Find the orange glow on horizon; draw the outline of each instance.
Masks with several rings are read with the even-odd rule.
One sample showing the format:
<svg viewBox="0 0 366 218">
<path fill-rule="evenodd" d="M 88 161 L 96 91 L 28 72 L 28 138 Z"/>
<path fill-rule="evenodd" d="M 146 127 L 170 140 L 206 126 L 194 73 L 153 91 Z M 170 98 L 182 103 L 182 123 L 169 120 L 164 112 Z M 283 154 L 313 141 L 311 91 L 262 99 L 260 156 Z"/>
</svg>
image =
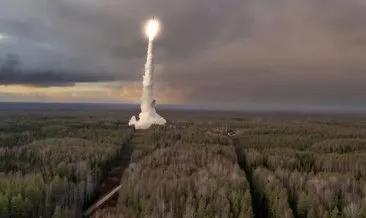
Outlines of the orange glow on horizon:
<svg viewBox="0 0 366 218">
<path fill-rule="evenodd" d="M 73 86 L 57 87 L 41 87 L 21 85 L 0 85 L 0 93 L 7 94 L 14 96 L 18 96 L 21 101 L 31 99 L 35 99 L 51 101 L 74 101 L 101 102 L 108 102 L 139 103 L 141 95 L 141 86 L 139 82 L 135 83 L 128 83 L 121 86 L 108 86 L 108 83 L 78 83 Z M 165 87 L 162 89 L 157 87 L 155 91 L 158 104 L 168 104 L 181 103 L 177 96 L 181 96 L 174 89 Z"/>
</svg>

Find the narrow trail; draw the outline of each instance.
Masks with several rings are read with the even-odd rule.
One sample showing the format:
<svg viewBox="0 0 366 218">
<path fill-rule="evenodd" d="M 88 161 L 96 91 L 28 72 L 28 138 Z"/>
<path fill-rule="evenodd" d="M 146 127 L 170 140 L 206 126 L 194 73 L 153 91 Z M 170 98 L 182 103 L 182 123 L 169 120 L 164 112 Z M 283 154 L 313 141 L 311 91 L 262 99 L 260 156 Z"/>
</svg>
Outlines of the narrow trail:
<svg viewBox="0 0 366 218">
<path fill-rule="evenodd" d="M 96 210 L 98 210 L 109 208 L 113 208 L 116 206 L 118 199 L 118 192 L 116 192 L 110 197 L 102 204 L 97 206 L 98 202 L 106 196 L 117 187 L 120 185 L 120 181 L 124 171 L 128 166 L 130 162 L 131 156 L 133 151 L 133 147 L 131 144 L 132 137 L 128 142 L 124 144 L 122 149 L 113 162 L 111 167 L 104 177 L 97 191 L 95 201 L 84 211 L 84 216 L 89 217 L 92 217 Z M 91 208 L 96 205 L 96 209 Z M 89 214 L 87 216 L 85 214 Z"/>
<path fill-rule="evenodd" d="M 124 184 L 120 184 L 122 176 L 125 170 L 131 162 L 132 153 L 135 149 L 139 149 L 138 146 L 142 142 L 142 138 L 152 132 L 148 131 L 140 131 L 136 130 L 133 134 L 128 142 L 124 146 L 120 153 L 115 160 L 114 160 L 110 169 L 106 174 L 96 194 L 96 198 L 94 202 L 84 211 L 84 215 L 89 214 L 85 217 L 93 217 L 96 211 L 105 209 L 109 209 L 113 210 L 116 208 L 118 200 L 118 194 L 119 188 Z"/>
<path fill-rule="evenodd" d="M 261 198 L 259 193 L 258 191 L 253 184 L 252 174 L 251 169 L 248 168 L 245 163 L 245 157 L 242 153 L 241 151 L 240 140 L 237 138 L 233 138 L 233 146 L 234 146 L 237 159 L 237 161 L 240 167 L 245 173 L 250 186 L 250 191 L 252 199 L 252 210 L 254 214 L 254 218 L 265 218 L 269 217 L 268 205 L 266 200 L 265 198 Z"/>
<path fill-rule="evenodd" d="M 133 148 L 129 142 L 122 150 L 121 153 L 115 161 L 110 170 L 103 181 L 99 189 L 99 196 L 103 196 L 109 193 L 111 190 L 120 185 L 120 181 L 124 171 L 128 167 L 133 149 Z M 115 207 L 116 204 L 118 199 L 118 195 L 114 195 L 111 199 L 106 202 L 101 208 L 114 207 Z"/>
</svg>

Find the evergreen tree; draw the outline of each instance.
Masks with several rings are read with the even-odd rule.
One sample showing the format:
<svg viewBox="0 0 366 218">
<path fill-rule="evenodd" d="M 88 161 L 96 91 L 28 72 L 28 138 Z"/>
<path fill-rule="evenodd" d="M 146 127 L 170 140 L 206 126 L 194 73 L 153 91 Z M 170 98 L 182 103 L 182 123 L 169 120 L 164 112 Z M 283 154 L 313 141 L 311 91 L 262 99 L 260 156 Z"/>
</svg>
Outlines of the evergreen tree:
<svg viewBox="0 0 366 218">
<path fill-rule="evenodd" d="M 23 215 L 24 208 L 23 207 L 23 200 L 20 194 L 17 195 L 12 197 L 10 203 L 10 216 L 13 217 L 22 217 Z"/>
<path fill-rule="evenodd" d="M 61 207 L 58 205 L 57 205 L 54 212 L 52 216 L 52 218 L 63 218 L 62 213 Z"/>
<path fill-rule="evenodd" d="M 297 214 L 302 217 L 306 217 L 307 212 L 309 207 L 308 197 L 306 193 L 303 191 L 301 191 L 301 192 L 298 199 L 297 206 Z"/>
<path fill-rule="evenodd" d="M 0 217 L 6 217 L 9 213 L 9 202 L 8 197 L 0 193 Z"/>
<path fill-rule="evenodd" d="M 308 212 L 306 217 L 309 218 L 316 218 L 317 217 L 314 209 L 310 209 L 309 212 Z"/>
<path fill-rule="evenodd" d="M 335 207 L 331 212 L 330 217 L 333 218 L 339 218 L 340 216 L 339 215 L 339 211 L 337 207 Z"/>
<path fill-rule="evenodd" d="M 323 213 L 322 218 L 330 218 L 330 215 L 328 211 L 327 210 L 323 212 L 325 213 Z"/>
</svg>

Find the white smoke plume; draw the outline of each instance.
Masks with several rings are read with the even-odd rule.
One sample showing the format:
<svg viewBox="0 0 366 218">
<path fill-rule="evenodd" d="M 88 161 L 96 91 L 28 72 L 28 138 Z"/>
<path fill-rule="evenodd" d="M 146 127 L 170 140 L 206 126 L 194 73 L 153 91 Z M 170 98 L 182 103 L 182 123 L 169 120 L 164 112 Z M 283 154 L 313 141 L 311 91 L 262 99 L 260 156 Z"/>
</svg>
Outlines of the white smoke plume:
<svg viewBox="0 0 366 218">
<path fill-rule="evenodd" d="M 156 102 L 153 96 L 153 74 L 154 70 L 153 55 L 153 45 L 154 37 L 150 35 L 149 39 L 147 55 L 147 60 L 145 66 L 145 73 L 143 77 L 143 89 L 141 99 L 141 112 L 139 115 L 139 120 L 137 120 L 135 116 L 132 116 L 129 122 L 128 126 L 135 126 L 135 129 L 148 129 L 152 124 L 164 125 L 167 121 L 157 113 L 155 107 Z"/>
</svg>

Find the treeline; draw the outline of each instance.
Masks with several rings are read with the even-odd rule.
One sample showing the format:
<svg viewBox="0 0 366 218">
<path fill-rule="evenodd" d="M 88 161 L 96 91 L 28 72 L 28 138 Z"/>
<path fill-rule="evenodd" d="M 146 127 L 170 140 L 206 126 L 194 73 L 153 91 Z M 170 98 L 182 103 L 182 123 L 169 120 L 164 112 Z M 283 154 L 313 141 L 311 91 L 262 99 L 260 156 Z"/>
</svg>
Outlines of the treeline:
<svg viewBox="0 0 366 218">
<path fill-rule="evenodd" d="M 186 183 L 181 177 L 192 177 L 196 172 L 192 169 L 213 168 L 209 163 L 191 166 L 190 162 L 197 163 L 194 159 L 205 159 L 201 156 L 194 155 L 195 152 L 205 156 L 210 148 L 232 148 L 231 145 L 236 148 L 236 154 L 232 151 L 227 153 L 220 151 L 220 155 L 208 158 L 213 162 L 217 161 L 223 164 L 221 156 L 234 160 L 236 156 L 243 159 L 242 169 L 241 176 L 251 184 L 246 187 L 250 192 L 253 211 L 257 217 L 294 217 L 299 218 L 324 217 L 363 217 L 366 213 L 365 198 L 366 140 L 366 126 L 359 123 L 355 124 L 322 120 L 302 119 L 298 120 L 260 119 L 255 118 L 241 121 L 200 121 L 155 128 L 142 138 L 138 147 L 151 149 L 138 159 L 122 179 L 122 185 L 126 187 L 120 192 L 120 211 L 118 215 L 127 217 L 134 213 L 138 217 L 146 217 L 179 216 L 185 212 L 179 208 L 179 214 L 166 208 L 162 214 L 159 202 L 163 202 L 164 207 L 178 208 L 182 205 L 187 205 L 185 201 L 179 204 L 172 200 L 179 198 L 172 187 L 187 187 L 184 193 L 199 192 Z M 192 162 L 179 159 L 180 150 L 192 158 Z M 227 137 L 226 131 L 234 128 L 238 135 L 231 137 Z M 198 215 L 199 201 L 194 201 L 195 207 L 194 217 L 200 217 L 205 215 Z M 160 187 L 165 187 L 172 195 L 166 195 L 159 193 Z M 190 171 L 182 167 L 175 171 L 170 168 L 175 168 L 177 164 L 186 165 Z M 210 188 L 211 180 L 206 180 L 200 187 Z M 214 205 L 215 216 L 220 214 L 219 205 Z M 176 185 L 168 182 L 179 180 Z M 227 175 L 223 180 L 230 182 Z M 219 202 L 225 208 L 225 202 Z M 215 197 L 221 197 L 215 192 Z M 200 199 L 196 196 L 192 199 Z M 204 211 L 211 216 L 210 212 Z M 144 188 L 148 184 L 148 189 Z"/>
<path fill-rule="evenodd" d="M 127 128 L 124 123 L 107 113 L 96 117 L 79 113 L 75 116 L 67 113 L 62 117 L 55 117 L 51 114 L 8 118 L 0 125 L 0 171 L 0 216 L 23 217 L 79 217 L 82 207 L 92 199 L 101 178 L 128 140 L 133 148 L 131 163 L 121 178 L 122 189 L 120 191 L 117 207 L 97 212 L 94 217 L 222 217 L 331 218 L 366 217 L 366 122 L 351 120 L 335 121 L 331 119 L 262 118 L 258 117 L 230 119 L 231 118 L 211 119 L 206 118 L 170 123 L 164 126 L 155 126 L 145 131 L 136 130 L 132 139 L 132 129 Z M 228 136 L 228 130 L 235 130 L 235 136 Z"/>
<path fill-rule="evenodd" d="M 158 149 L 148 156 L 137 162 L 130 165 L 122 179 L 122 189 L 120 192 L 118 208 L 125 217 L 227 217 L 252 217 L 253 215 L 249 185 L 243 172 L 236 163 L 235 153 L 232 147 L 227 147 L 216 145 L 209 146 L 196 144 L 177 144 L 170 147 Z"/>
<path fill-rule="evenodd" d="M 135 137 L 132 142 L 134 146 L 134 151 L 132 155 L 132 161 L 137 161 L 137 160 L 150 154 L 155 150 L 159 148 L 165 148 L 173 145 L 178 142 L 186 144 L 201 144 L 210 145 L 212 144 L 229 145 L 231 140 L 227 138 L 225 133 L 219 136 L 213 137 L 207 133 L 207 125 L 201 124 L 201 125 L 190 122 L 182 122 L 184 123 L 168 124 L 164 126 L 155 126 L 148 130 L 137 130 L 135 135 L 142 137 Z"/>
<path fill-rule="evenodd" d="M 326 217 L 332 214 L 337 214 L 344 217 L 362 217 L 366 212 L 366 189 L 365 176 L 359 173 L 364 171 L 363 159 L 358 160 L 350 158 L 347 160 L 353 163 L 353 167 L 346 163 L 342 162 L 333 162 L 332 167 L 325 167 L 317 163 L 316 158 L 320 154 L 312 154 L 300 152 L 300 154 L 295 153 L 292 157 L 273 152 L 274 157 L 269 155 L 272 153 L 267 150 L 263 151 L 263 154 L 255 150 L 249 149 L 243 151 L 246 161 L 246 165 L 251 169 L 255 169 L 254 172 L 260 169 L 263 171 L 264 167 L 267 174 L 271 174 L 271 177 L 275 176 L 276 180 L 267 179 L 269 176 L 262 178 L 272 185 L 282 188 L 286 188 L 290 199 L 282 202 L 292 204 L 292 208 L 298 217 Z M 260 182 L 254 179 L 254 184 L 259 184 Z M 270 195 L 277 195 L 274 192 Z M 322 160 L 326 160 L 325 156 Z M 282 154 L 285 154 L 284 149 Z"/>
<path fill-rule="evenodd" d="M 362 125 L 355 128 L 355 126 L 338 123 L 334 126 L 330 123 L 324 122 L 310 123 L 290 130 L 291 123 L 283 123 L 276 127 L 268 125 L 265 130 L 256 132 L 249 130 L 250 134 L 240 136 L 237 140 L 236 146 L 239 153 L 245 161 L 243 168 L 250 174 L 251 181 L 254 185 L 254 193 L 258 193 L 258 200 L 254 204 L 261 204 L 267 207 L 267 213 L 269 217 L 298 217 L 303 218 L 318 217 L 329 218 L 352 217 L 365 217 L 366 213 L 366 161 L 366 135 Z M 274 134 L 270 131 L 278 131 L 289 130 Z"/>
<path fill-rule="evenodd" d="M 113 161 L 120 153 L 123 147 L 131 138 L 133 130 L 120 123 L 112 122 L 107 125 L 100 122 L 92 122 L 92 119 L 87 119 L 84 124 L 66 120 L 56 125 L 53 119 L 42 119 L 35 117 L 29 123 L 44 125 L 35 125 L 33 130 L 31 124 L 26 125 L 20 124 L 18 129 L 22 131 L 30 131 L 30 136 L 36 135 L 31 142 L 19 143 L 12 146 L 4 146 L 0 148 L 0 170 L 4 173 L 0 180 L 0 217 L 80 217 L 83 206 L 90 203 L 94 196 L 103 175 L 108 169 Z M 16 134 L 14 124 L 7 130 L 3 123 L 3 136 L 9 134 Z M 13 140 L 6 141 L 4 136 L 3 143 L 13 144 Z"/>
<path fill-rule="evenodd" d="M 121 180 L 122 187 L 119 194 L 118 204 L 116 210 L 104 210 L 96 213 L 94 217 L 226 217 L 253 217 L 250 188 L 244 172 L 240 168 L 237 163 L 234 147 L 228 145 L 212 144 L 220 140 L 205 135 L 204 131 L 190 123 L 174 124 L 175 125 L 157 126 L 145 131 L 136 131 L 131 143 L 134 147 L 132 162 L 125 172 Z M 211 141 L 205 141 L 205 137 Z"/>
<path fill-rule="evenodd" d="M 233 120 L 215 121 L 203 120 L 195 122 L 177 123 L 151 129 L 133 141 L 136 149 L 134 161 L 122 178 L 122 185 L 117 212 L 101 214 L 97 217 L 255 217 L 299 218 L 325 217 L 362 217 L 366 214 L 365 205 L 365 156 L 366 126 L 349 124 L 317 120 L 272 120 L 255 118 L 244 120 Z M 233 128 L 238 134 L 231 138 L 225 133 Z M 227 171 L 214 174 L 210 173 L 215 169 L 224 169 Z M 231 201 L 231 196 L 241 196 L 239 201 Z M 237 180 L 232 180 L 231 172 Z M 238 169 L 238 163 L 242 168 Z"/>
</svg>

